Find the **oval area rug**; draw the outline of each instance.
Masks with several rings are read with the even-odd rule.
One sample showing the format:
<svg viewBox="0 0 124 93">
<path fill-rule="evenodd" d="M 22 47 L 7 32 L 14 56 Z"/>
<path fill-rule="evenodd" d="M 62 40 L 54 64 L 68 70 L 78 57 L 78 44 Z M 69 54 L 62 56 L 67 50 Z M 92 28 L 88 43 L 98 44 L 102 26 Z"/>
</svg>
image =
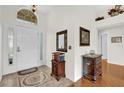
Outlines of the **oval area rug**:
<svg viewBox="0 0 124 93">
<path fill-rule="evenodd" d="M 23 87 L 25 87 L 28 86 L 26 87 L 31 86 L 38 86 L 48 81 L 50 78 L 46 73 L 42 72 L 38 73 L 34 73 L 29 75 L 22 76 L 24 77 L 19 77 L 20 85 Z"/>
</svg>

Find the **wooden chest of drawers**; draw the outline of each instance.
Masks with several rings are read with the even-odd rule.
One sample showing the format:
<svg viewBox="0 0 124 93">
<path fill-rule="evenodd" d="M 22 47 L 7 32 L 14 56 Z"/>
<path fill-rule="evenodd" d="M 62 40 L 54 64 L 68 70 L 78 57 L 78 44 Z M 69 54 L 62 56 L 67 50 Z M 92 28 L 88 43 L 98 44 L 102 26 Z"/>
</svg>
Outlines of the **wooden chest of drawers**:
<svg viewBox="0 0 124 93">
<path fill-rule="evenodd" d="M 101 61 L 101 55 L 94 55 L 86 54 L 88 55 L 83 55 L 83 75 L 84 77 L 94 81 L 96 81 L 97 78 L 102 75 L 102 61 L 101 63 L 102 59 Z"/>
<path fill-rule="evenodd" d="M 53 53 L 52 54 L 52 71 L 51 76 L 54 76 L 58 81 L 61 77 L 65 77 L 65 66 L 64 53 L 60 52 L 55 52 Z"/>
<path fill-rule="evenodd" d="M 64 62 L 59 62 L 52 60 L 52 71 L 51 76 L 54 76 L 58 81 L 61 77 L 65 77 L 65 62 L 63 61 Z"/>
</svg>

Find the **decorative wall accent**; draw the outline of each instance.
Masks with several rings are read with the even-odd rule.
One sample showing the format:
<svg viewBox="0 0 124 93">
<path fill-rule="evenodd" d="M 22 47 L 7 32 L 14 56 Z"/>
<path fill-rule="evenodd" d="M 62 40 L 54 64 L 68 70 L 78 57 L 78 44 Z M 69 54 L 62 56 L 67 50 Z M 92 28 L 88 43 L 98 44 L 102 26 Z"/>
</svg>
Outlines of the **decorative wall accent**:
<svg viewBox="0 0 124 93">
<path fill-rule="evenodd" d="M 17 14 L 17 18 L 23 20 L 31 22 L 37 24 L 37 18 L 35 14 L 31 11 L 27 9 L 22 9 L 18 11 Z"/>
<path fill-rule="evenodd" d="M 112 37 L 111 40 L 112 43 L 122 43 L 122 36 L 117 36 L 119 37 Z"/>
<path fill-rule="evenodd" d="M 82 27 L 80 27 L 80 46 L 89 46 L 90 44 L 90 31 Z"/>
<path fill-rule="evenodd" d="M 115 5 L 115 7 L 109 10 L 108 15 L 112 16 L 110 17 L 116 16 L 123 13 L 124 11 L 122 7 L 121 9 L 122 5 Z"/>
</svg>

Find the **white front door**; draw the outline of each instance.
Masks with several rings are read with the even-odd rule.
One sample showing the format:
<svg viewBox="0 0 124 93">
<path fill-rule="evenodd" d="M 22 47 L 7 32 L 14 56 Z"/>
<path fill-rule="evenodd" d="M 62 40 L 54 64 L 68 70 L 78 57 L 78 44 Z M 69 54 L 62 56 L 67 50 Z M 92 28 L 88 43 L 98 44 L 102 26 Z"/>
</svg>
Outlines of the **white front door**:
<svg viewBox="0 0 124 93">
<path fill-rule="evenodd" d="M 22 27 L 17 26 L 17 65 L 18 71 L 21 70 L 27 69 L 38 66 L 38 35 L 36 30 L 34 29 Z"/>
</svg>

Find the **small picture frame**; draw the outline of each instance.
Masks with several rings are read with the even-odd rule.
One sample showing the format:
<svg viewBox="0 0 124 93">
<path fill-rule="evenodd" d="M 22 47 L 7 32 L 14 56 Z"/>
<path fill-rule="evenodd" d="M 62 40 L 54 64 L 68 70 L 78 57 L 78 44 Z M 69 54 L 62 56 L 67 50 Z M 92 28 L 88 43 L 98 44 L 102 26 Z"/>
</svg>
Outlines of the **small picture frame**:
<svg viewBox="0 0 124 93">
<path fill-rule="evenodd" d="M 89 30 L 82 27 L 80 27 L 80 46 L 89 46 L 90 44 L 90 31 Z"/>
<path fill-rule="evenodd" d="M 118 36 L 116 37 L 111 37 L 111 43 L 122 43 L 122 36 Z"/>
</svg>

